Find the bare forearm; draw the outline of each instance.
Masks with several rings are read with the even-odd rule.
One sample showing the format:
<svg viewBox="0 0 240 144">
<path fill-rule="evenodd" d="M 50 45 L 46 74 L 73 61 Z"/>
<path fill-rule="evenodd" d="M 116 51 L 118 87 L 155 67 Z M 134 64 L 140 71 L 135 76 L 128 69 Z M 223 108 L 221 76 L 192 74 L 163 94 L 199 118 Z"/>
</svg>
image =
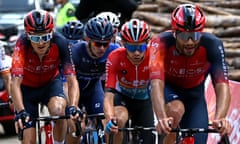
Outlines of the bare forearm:
<svg viewBox="0 0 240 144">
<path fill-rule="evenodd" d="M 114 111 L 114 102 L 113 104 L 114 100 L 114 94 L 110 92 L 105 92 L 104 101 L 104 107 L 103 105 L 104 109 L 104 112 L 106 119 L 109 119 L 115 116 Z"/>
<path fill-rule="evenodd" d="M 220 83 L 222 84 L 218 84 L 215 86 L 216 98 L 216 111 L 215 118 L 218 119 L 226 117 L 226 116 L 228 112 L 229 107 L 231 99 L 230 90 L 228 84 L 224 83 Z"/>
<path fill-rule="evenodd" d="M 69 105 L 74 106 L 78 106 L 79 99 L 80 97 L 80 93 L 78 83 L 76 79 L 75 80 L 75 76 L 71 77 L 69 77 L 68 80 L 68 93 L 69 101 Z"/>
<path fill-rule="evenodd" d="M 8 95 L 11 95 L 11 89 L 10 91 L 11 85 L 11 74 L 9 73 L 5 74 L 2 75 L 2 76 L 5 83 L 6 89 L 8 93 Z"/>
<path fill-rule="evenodd" d="M 166 118 L 167 116 L 165 108 L 164 91 L 164 82 L 160 80 L 152 80 L 151 83 L 151 96 L 153 107 L 153 109 L 158 119 L 162 118 Z"/>
<path fill-rule="evenodd" d="M 11 88 L 11 92 L 14 106 L 16 108 L 17 112 L 18 112 L 24 109 L 23 101 L 22 98 L 22 94 L 20 88 L 20 86 L 19 86 L 14 83 L 13 83 Z"/>
</svg>

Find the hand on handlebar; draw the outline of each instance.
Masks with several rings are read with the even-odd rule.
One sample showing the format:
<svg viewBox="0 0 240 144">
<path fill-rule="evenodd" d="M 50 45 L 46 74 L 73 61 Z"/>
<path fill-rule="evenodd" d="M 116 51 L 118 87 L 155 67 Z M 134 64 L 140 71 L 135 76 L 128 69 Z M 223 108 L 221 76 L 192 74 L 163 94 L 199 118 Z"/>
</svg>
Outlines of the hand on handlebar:
<svg viewBox="0 0 240 144">
<path fill-rule="evenodd" d="M 67 110 L 67 114 L 69 114 L 71 119 L 76 120 L 77 118 L 78 120 L 80 116 L 80 119 L 83 119 L 84 115 L 84 111 L 83 113 L 78 107 L 74 106 L 69 106 Z"/>
<path fill-rule="evenodd" d="M 215 120 L 212 121 L 212 125 L 214 129 L 215 128 L 221 135 L 222 136 L 226 134 L 227 134 L 227 135 L 231 133 L 232 128 L 229 122 L 230 121 L 227 121 L 224 117 L 223 119 Z"/>
<path fill-rule="evenodd" d="M 168 118 L 159 119 L 157 124 L 156 128 L 159 134 L 165 133 L 166 134 L 170 134 L 172 128 L 171 127 L 172 123 L 173 125 L 173 118 L 171 117 L 166 117 Z"/>
<path fill-rule="evenodd" d="M 15 120 L 15 124 L 16 132 L 18 133 L 19 128 L 20 129 L 24 129 L 25 126 L 28 121 L 29 123 L 30 118 L 30 114 L 25 111 L 26 110 L 21 110 L 20 112 L 16 113 Z"/>
<path fill-rule="evenodd" d="M 118 128 L 117 124 L 115 120 L 112 119 L 108 121 L 105 128 L 105 132 L 108 133 L 112 132 L 117 133 L 118 132 Z"/>
</svg>

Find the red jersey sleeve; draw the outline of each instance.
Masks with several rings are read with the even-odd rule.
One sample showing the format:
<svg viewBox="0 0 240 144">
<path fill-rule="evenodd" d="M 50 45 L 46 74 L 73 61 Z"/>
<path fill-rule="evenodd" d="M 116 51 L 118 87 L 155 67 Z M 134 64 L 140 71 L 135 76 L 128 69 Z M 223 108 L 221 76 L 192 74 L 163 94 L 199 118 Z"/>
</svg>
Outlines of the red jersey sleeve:
<svg viewBox="0 0 240 144">
<path fill-rule="evenodd" d="M 24 72 L 23 74 L 24 69 L 25 57 L 25 52 L 23 44 L 21 44 L 21 40 L 22 41 L 20 38 L 17 42 L 15 47 L 14 50 L 12 57 L 12 67 L 11 72 L 13 76 L 23 76 Z"/>
<path fill-rule="evenodd" d="M 162 43 L 161 42 L 160 38 L 156 36 L 155 38 L 154 36 L 150 42 L 150 53 L 149 68 L 150 76 L 150 80 L 155 79 L 159 79 L 164 80 L 164 68 L 165 52 L 165 45 Z"/>
</svg>

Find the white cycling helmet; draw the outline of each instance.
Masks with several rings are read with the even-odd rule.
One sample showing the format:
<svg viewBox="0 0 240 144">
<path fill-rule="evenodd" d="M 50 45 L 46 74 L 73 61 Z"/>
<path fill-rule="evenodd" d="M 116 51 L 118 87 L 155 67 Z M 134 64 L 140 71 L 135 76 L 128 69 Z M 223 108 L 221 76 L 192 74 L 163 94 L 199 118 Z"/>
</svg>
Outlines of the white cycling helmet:
<svg viewBox="0 0 240 144">
<path fill-rule="evenodd" d="M 103 12 L 99 13 L 96 17 L 101 17 L 106 19 L 111 22 L 111 24 L 114 26 L 112 27 L 117 27 L 117 29 L 120 25 L 120 23 L 119 16 L 112 12 Z"/>
</svg>

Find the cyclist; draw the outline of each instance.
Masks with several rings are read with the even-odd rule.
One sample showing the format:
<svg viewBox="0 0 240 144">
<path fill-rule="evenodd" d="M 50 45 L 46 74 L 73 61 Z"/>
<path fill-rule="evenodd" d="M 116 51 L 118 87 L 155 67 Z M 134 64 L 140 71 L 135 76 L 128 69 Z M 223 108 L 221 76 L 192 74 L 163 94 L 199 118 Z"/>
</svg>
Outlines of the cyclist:
<svg viewBox="0 0 240 144">
<path fill-rule="evenodd" d="M 71 47 L 75 44 L 83 39 L 84 35 L 84 24 L 78 20 L 73 20 L 68 22 L 63 26 L 62 31 L 63 36 L 67 39 L 68 42 L 68 46 Z M 62 70 L 63 70 L 61 66 L 60 65 L 60 69 L 62 77 L 64 84 L 64 90 L 67 95 L 68 92 L 66 79 L 65 77 Z"/>
<path fill-rule="evenodd" d="M 119 18 L 121 17 L 112 12 L 108 11 L 105 12 L 102 12 L 97 15 L 96 17 L 101 17 L 106 19 L 112 23 L 114 30 L 114 36 L 112 40 L 112 42 L 117 43 L 121 45 L 121 39 L 119 35 L 120 22 Z"/>
<path fill-rule="evenodd" d="M 38 117 L 38 104 L 41 103 L 47 105 L 50 115 L 65 115 L 66 101 L 66 97 L 63 91 L 63 87 L 59 72 L 59 64 L 63 64 L 64 71 L 69 87 L 68 95 L 70 99 L 68 111 L 72 119 L 76 119 L 79 115 L 78 102 L 79 97 L 78 84 L 75 75 L 74 65 L 71 58 L 71 49 L 68 48 L 66 39 L 58 33 L 53 32 L 54 25 L 52 16 L 47 12 L 43 10 L 33 10 L 28 13 L 24 19 L 24 25 L 25 33 L 22 34 L 17 41 L 13 54 L 12 67 L 12 84 L 11 86 L 13 101 L 16 111 L 15 124 L 17 133 L 19 128 L 24 130 L 22 143 L 36 143 L 36 123 L 30 119 Z M 53 129 L 55 144 L 63 144 L 66 133 L 67 124 L 65 120 L 57 120 L 54 126 L 54 131 Z"/>
<path fill-rule="evenodd" d="M 151 80 L 152 99 L 153 105 L 158 121 L 157 128 L 159 133 L 164 132 L 169 135 L 165 138 L 165 143 L 168 144 L 174 143 L 173 134 L 169 134 L 170 130 L 169 122 L 172 122 L 171 126 L 175 128 L 179 126 L 182 128 L 208 128 L 209 121 L 207 107 L 204 94 L 204 82 L 208 74 L 210 74 L 216 93 L 216 111 L 215 118 L 213 121 L 214 126 L 222 135 L 227 133 L 231 130 L 229 122 L 226 119 L 231 97 L 230 96 L 228 80 L 228 71 L 225 59 L 224 47 L 222 41 L 218 38 L 211 34 L 203 31 L 206 19 L 204 13 L 197 5 L 187 4 L 182 4 L 175 8 L 171 15 L 171 21 L 172 31 L 162 32 L 151 40 L 150 74 Z M 207 134 L 195 134 L 195 144 L 202 144 L 207 142 Z"/>
<path fill-rule="evenodd" d="M 108 58 L 106 66 L 106 81 L 105 86 L 104 109 L 105 117 L 107 122 L 106 129 L 108 131 L 117 132 L 118 127 L 124 127 L 130 115 L 132 120 L 133 125 L 147 127 L 154 127 L 154 118 L 153 114 L 151 101 L 149 93 L 149 71 L 148 67 L 149 59 L 149 50 L 147 47 L 148 41 L 151 35 L 150 31 L 150 26 L 145 22 L 141 20 L 137 19 L 131 19 L 131 20 L 123 24 L 120 32 L 122 40 L 124 47 L 119 48 L 111 53 Z M 153 143 L 153 136 L 150 131 L 143 131 L 140 136 L 145 144 Z M 123 142 L 123 132 L 118 132 L 114 137 L 114 144 L 121 143 Z M 117 122 L 117 126 L 111 125 L 112 121 Z"/>
<path fill-rule="evenodd" d="M 8 93 L 9 98 L 11 99 L 11 93 L 10 89 L 11 81 L 11 72 L 10 74 L 12 60 L 11 56 L 5 54 L 5 50 L 4 45 L 6 45 L 5 42 L 1 41 L 0 42 L 0 71 L 1 77 L 2 77 L 4 81 L 4 85 Z"/>
<path fill-rule="evenodd" d="M 61 7 L 58 10 L 56 20 L 56 30 L 60 32 L 61 32 L 62 27 L 68 22 L 72 20 L 77 20 L 77 18 L 75 16 L 75 12 L 76 10 L 73 4 L 67 0 L 56 0 L 57 5 L 58 4 L 60 4 Z"/>
<path fill-rule="evenodd" d="M 85 26 L 84 30 L 86 35 L 84 39 L 87 41 L 82 41 L 73 45 L 72 49 L 73 53 L 73 59 L 75 66 L 77 75 L 77 79 L 79 83 L 80 93 L 81 97 L 79 103 L 79 107 L 85 106 L 87 114 L 92 114 L 103 113 L 103 105 L 102 107 L 103 102 L 104 92 L 102 86 L 100 77 L 105 73 L 105 65 L 107 57 L 113 50 L 119 47 L 119 45 L 111 42 L 112 37 L 113 38 L 114 34 L 113 27 L 111 23 L 105 19 L 98 17 L 94 17 L 89 19 Z M 76 139 L 72 138 L 72 141 L 69 141 L 70 144 L 79 142 L 79 137 Z"/>
</svg>

